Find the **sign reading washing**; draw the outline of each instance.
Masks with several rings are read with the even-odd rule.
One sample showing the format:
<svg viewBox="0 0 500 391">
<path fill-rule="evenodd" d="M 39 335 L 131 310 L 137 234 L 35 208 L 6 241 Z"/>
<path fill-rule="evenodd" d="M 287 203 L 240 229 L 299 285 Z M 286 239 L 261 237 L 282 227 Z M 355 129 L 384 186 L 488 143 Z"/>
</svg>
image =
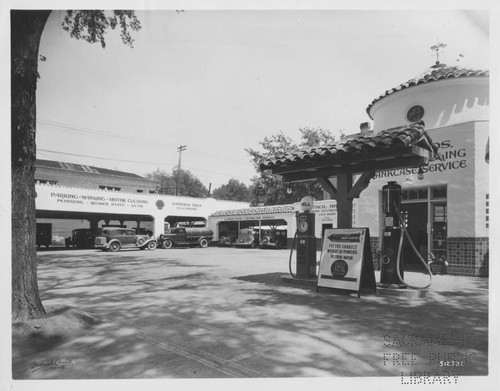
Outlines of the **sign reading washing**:
<svg viewBox="0 0 500 391">
<path fill-rule="evenodd" d="M 60 192 L 50 192 L 50 199 L 55 199 L 56 203 L 63 203 L 88 205 L 103 206 L 114 206 L 121 207 L 126 206 L 134 208 L 142 208 L 150 203 L 148 200 L 141 199 L 137 199 L 130 197 L 105 195 L 99 196 Z"/>
</svg>

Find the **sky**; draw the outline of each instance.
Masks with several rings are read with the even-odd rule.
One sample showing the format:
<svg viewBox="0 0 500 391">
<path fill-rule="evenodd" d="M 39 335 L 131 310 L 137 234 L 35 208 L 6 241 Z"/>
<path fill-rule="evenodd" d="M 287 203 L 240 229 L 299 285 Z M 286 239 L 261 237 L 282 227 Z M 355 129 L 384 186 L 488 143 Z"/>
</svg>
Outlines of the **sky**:
<svg viewBox="0 0 500 391">
<path fill-rule="evenodd" d="M 360 123 L 370 121 L 365 109 L 377 97 L 423 72 L 437 60 L 429 48 L 438 41 L 448 45 L 440 55 L 441 63 L 489 70 L 489 38 L 488 15 L 485 11 L 427 10 L 340 11 L 336 10 L 270 10 L 204 11 L 187 9 L 182 11 L 136 11 L 143 29 L 134 34 L 134 49 L 123 45 L 117 31 L 107 33 L 106 48 L 73 39 L 60 27 L 62 12 L 52 12 L 42 37 L 40 52 L 47 60 L 40 63 L 37 96 L 37 158 L 77 163 L 127 171 L 142 175 L 159 169 L 169 172 L 179 163 L 178 146 L 186 145 L 180 165 L 197 176 L 206 187 L 216 188 L 235 178 L 246 184 L 257 174 L 244 148 L 260 149 L 259 141 L 281 130 L 298 142 L 301 127 L 325 128 L 338 137 L 341 131 L 347 134 L 358 132 Z"/>
</svg>

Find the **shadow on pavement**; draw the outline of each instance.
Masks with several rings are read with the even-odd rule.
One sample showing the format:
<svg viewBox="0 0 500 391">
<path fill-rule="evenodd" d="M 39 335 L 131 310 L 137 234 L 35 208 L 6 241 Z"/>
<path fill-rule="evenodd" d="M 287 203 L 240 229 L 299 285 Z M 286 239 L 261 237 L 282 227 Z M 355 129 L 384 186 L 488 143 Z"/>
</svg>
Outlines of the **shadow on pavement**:
<svg viewBox="0 0 500 391">
<path fill-rule="evenodd" d="M 402 297 L 341 295 L 330 292 L 316 292 L 314 286 L 292 285 L 280 279 L 283 273 L 243 274 L 198 258 L 188 263 L 163 252 L 139 260 L 132 255 L 115 258 L 108 254 L 94 259 L 90 253 L 67 260 L 47 257 L 39 260 L 39 273 L 42 299 L 46 305 L 78 308 L 96 316 L 101 322 L 70 338 L 54 339 L 51 346 L 33 344 L 33 350 L 24 350 L 22 345 L 15 345 L 13 367 L 16 378 L 170 378 L 278 377 L 343 376 L 401 376 L 402 371 L 419 370 L 441 375 L 445 369 L 438 364 L 446 355 L 469 362 L 456 370 L 458 375 L 487 375 L 488 296 L 486 282 L 461 279 L 460 287 L 436 288 L 424 299 L 410 300 Z M 53 358 L 70 359 L 72 363 L 63 370 L 32 369 L 33 362 Z M 415 365 L 409 368 L 405 359 L 412 359 Z M 441 281 L 455 281 L 450 277 Z"/>
</svg>

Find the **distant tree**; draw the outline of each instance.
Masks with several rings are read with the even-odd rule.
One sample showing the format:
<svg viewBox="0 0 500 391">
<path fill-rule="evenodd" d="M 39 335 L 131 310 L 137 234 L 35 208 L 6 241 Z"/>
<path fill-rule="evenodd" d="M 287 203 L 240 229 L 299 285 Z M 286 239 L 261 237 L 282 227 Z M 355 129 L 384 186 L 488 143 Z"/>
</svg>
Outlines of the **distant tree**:
<svg viewBox="0 0 500 391">
<path fill-rule="evenodd" d="M 214 189 L 212 196 L 216 199 L 223 200 L 242 201 L 250 202 L 251 198 L 251 194 L 249 188 L 243 183 L 236 179 L 232 178 L 227 184 L 222 185 L 218 188 Z"/>
<path fill-rule="evenodd" d="M 284 183 L 281 176 L 273 175 L 269 172 L 261 172 L 258 167 L 263 160 L 298 149 L 330 144 L 335 142 L 335 138 L 330 131 L 319 128 L 312 128 L 306 127 L 299 129 L 301 136 L 299 144 L 294 143 L 292 139 L 280 131 L 276 134 L 265 138 L 259 143 L 263 150 L 259 151 L 250 148 L 245 151 L 250 154 L 258 175 L 253 177 L 251 181 L 250 190 L 252 197 L 251 201 L 252 205 L 272 205 L 287 204 L 299 201 L 302 198 L 307 195 L 312 195 L 315 199 L 319 200 L 323 199 L 323 189 L 316 181 L 297 183 Z"/>
<path fill-rule="evenodd" d="M 172 172 L 172 177 L 175 183 L 176 195 L 183 196 L 203 198 L 207 197 L 208 193 L 208 190 L 199 179 L 192 174 L 189 170 L 179 169 L 175 168 Z"/>
<path fill-rule="evenodd" d="M 164 194 L 175 195 L 175 182 L 171 175 L 165 171 L 157 169 L 157 170 L 151 173 L 146 174 L 146 178 L 150 179 L 157 182 L 157 189 L 160 194 Z"/>
<path fill-rule="evenodd" d="M 36 236 L 34 163 L 36 159 L 36 91 L 38 75 L 39 46 L 42 34 L 51 10 L 11 10 L 11 161 L 12 241 L 12 320 L 23 320 L 42 317 L 45 313 L 39 294 L 37 276 L 36 247 Z M 97 10 L 66 11 L 62 26 L 72 37 L 92 43 L 98 42 L 104 47 L 104 35 L 109 28 L 114 29 L 118 26 L 123 42 L 131 47 L 133 41 L 129 30 L 136 31 L 140 29 L 140 24 L 133 11 L 114 11 L 110 14 Z"/>
<path fill-rule="evenodd" d="M 154 180 L 158 183 L 158 189 L 159 193 L 163 194 L 183 196 L 202 198 L 207 197 L 208 193 L 208 189 L 204 186 L 202 182 L 188 170 L 180 169 L 174 167 L 171 173 L 167 173 L 164 171 L 159 169 L 155 172 L 146 174 L 147 178 Z"/>
</svg>

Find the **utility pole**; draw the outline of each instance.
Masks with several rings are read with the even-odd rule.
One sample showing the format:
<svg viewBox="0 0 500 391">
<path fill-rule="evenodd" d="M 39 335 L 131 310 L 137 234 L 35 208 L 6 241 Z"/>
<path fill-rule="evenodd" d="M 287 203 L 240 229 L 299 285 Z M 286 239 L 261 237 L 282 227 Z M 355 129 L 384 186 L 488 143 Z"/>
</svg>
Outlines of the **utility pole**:
<svg viewBox="0 0 500 391">
<path fill-rule="evenodd" d="M 181 159 L 182 151 L 185 151 L 187 147 L 187 145 L 180 145 L 177 149 L 178 153 L 179 151 L 179 155 L 178 168 L 176 178 L 176 197 L 178 194 L 178 190 L 179 178 L 181 166 Z"/>
<path fill-rule="evenodd" d="M 180 170 L 181 166 L 181 159 L 182 151 L 185 151 L 187 147 L 186 145 L 180 145 L 177 149 L 177 150 L 179 153 L 178 170 Z"/>
</svg>

